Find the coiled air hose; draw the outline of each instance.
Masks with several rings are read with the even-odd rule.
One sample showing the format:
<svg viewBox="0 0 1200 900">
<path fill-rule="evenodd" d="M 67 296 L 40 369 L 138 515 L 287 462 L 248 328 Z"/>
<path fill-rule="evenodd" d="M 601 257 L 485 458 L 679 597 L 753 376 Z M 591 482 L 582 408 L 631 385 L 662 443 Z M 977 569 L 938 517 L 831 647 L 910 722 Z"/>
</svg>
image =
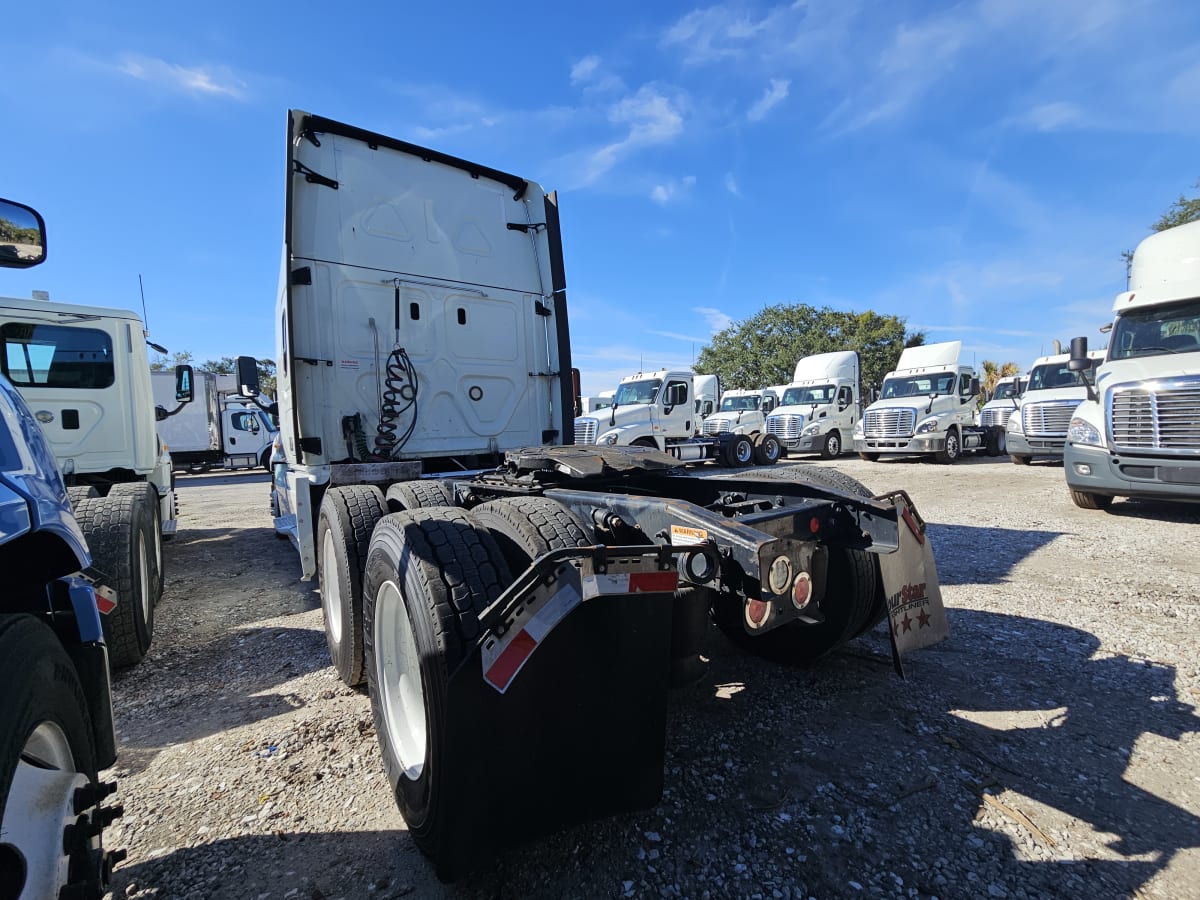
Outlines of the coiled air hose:
<svg viewBox="0 0 1200 900">
<path fill-rule="evenodd" d="M 386 363 L 383 394 L 375 445 L 376 454 L 388 459 L 406 444 L 416 427 L 418 382 L 415 367 L 404 348 L 397 346 L 390 353 Z M 411 410 L 412 414 L 404 430 L 400 431 L 399 421 L 404 414 Z"/>
</svg>

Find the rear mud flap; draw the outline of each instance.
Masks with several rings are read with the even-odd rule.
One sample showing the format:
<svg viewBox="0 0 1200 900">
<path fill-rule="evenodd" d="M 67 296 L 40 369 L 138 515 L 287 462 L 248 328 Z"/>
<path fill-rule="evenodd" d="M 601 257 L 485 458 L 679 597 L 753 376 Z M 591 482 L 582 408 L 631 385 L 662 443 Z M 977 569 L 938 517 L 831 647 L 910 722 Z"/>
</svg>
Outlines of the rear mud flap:
<svg viewBox="0 0 1200 900">
<path fill-rule="evenodd" d="M 447 699 L 447 766 L 458 787 L 474 799 L 471 815 L 456 818 L 451 851 L 435 862 L 439 878 L 451 881 L 482 865 L 504 849 L 583 821 L 652 807 L 662 798 L 666 703 L 671 633 L 672 593 L 605 594 L 574 605 L 539 641 L 511 678 L 495 678 L 494 652 L 485 660 L 486 636 L 450 678 Z"/>
<path fill-rule="evenodd" d="M 878 555 L 889 618 L 894 663 L 897 673 L 904 676 L 902 658 L 907 653 L 944 640 L 949 636 L 948 620 L 942 600 L 932 548 L 927 536 L 925 524 L 907 495 L 899 492 L 882 499 L 893 502 L 897 511 L 898 550 Z"/>
</svg>

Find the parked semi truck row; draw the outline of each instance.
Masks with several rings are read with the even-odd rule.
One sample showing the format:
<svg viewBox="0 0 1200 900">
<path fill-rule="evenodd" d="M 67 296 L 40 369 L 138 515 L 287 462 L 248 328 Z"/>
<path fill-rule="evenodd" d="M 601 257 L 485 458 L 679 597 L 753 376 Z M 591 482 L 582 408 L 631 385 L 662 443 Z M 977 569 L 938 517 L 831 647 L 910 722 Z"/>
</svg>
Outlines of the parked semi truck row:
<svg viewBox="0 0 1200 900">
<path fill-rule="evenodd" d="M 1162 231 L 1145 239 L 1136 248 L 1131 265 L 1129 290 L 1115 297 L 1107 347 L 1085 400 L 1076 407 L 1069 424 L 1064 453 L 1065 479 L 1074 504 L 1084 509 L 1108 509 L 1116 496 L 1200 501 L 1200 221 Z M 1087 371 L 1094 364 L 1085 337 L 1072 340 L 1070 366 L 1076 372 Z"/>
<path fill-rule="evenodd" d="M 624 410 L 641 405 L 652 446 L 576 442 L 566 287 L 557 199 L 530 180 L 318 116 L 294 110 L 288 114 L 285 246 L 277 310 L 281 454 L 273 476 L 277 528 L 299 551 L 301 575 L 319 580 L 330 654 L 343 681 L 368 686 L 385 768 L 410 833 L 443 878 L 454 878 L 512 843 L 589 818 L 654 805 L 662 794 L 667 684 L 697 677 L 699 644 L 710 620 L 750 652 L 793 663 L 826 654 L 890 614 L 895 658 L 947 634 L 930 543 L 916 508 L 902 491 L 877 496 L 840 472 L 801 466 L 711 478 L 682 464 L 697 414 L 689 375 L 667 371 L 628 378 L 594 427 L 625 428 Z M 255 360 L 239 359 L 240 386 L 247 397 L 257 393 Z M 685 423 L 680 441 L 668 443 L 661 426 L 677 417 Z"/>
<path fill-rule="evenodd" d="M 765 429 L 779 439 L 786 452 L 805 453 L 820 453 L 825 459 L 834 459 L 840 455 L 861 418 L 862 406 L 858 354 L 854 351 L 839 351 L 805 357 L 798 362 L 792 381 L 781 394 L 780 401 L 767 418 Z"/>
</svg>

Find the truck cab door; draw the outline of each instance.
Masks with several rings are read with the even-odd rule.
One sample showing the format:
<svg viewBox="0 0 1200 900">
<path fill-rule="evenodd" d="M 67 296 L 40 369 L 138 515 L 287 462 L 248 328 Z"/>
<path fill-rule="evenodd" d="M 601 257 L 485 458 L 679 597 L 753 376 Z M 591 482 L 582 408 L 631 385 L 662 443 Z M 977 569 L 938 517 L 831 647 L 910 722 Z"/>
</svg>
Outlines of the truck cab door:
<svg viewBox="0 0 1200 900">
<path fill-rule="evenodd" d="M 658 406 L 658 422 L 655 426 L 656 437 L 667 438 L 679 438 L 692 436 L 696 419 L 690 387 L 687 381 L 680 379 L 668 379 L 664 385 Z"/>
<path fill-rule="evenodd" d="M 262 443 L 262 426 L 256 410 L 238 409 L 226 409 L 223 413 L 223 450 L 226 455 L 256 453 Z"/>
</svg>

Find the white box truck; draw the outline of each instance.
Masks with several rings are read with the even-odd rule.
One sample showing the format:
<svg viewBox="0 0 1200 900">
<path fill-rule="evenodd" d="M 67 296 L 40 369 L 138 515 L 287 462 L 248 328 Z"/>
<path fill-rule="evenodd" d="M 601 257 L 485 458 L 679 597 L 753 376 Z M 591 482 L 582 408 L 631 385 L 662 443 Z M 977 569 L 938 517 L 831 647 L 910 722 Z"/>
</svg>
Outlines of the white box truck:
<svg viewBox="0 0 1200 900">
<path fill-rule="evenodd" d="M 973 368 L 962 360 L 962 341 L 951 341 L 907 348 L 902 351 L 896 370 L 885 375 L 879 399 L 867 408 L 854 434 L 854 448 L 864 460 L 875 461 L 882 454 L 926 454 L 943 463 L 955 463 L 964 452 L 995 451 L 988 443 L 994 436 L 975 425 L 975 403 L 979 390 L 979 382 Z"/>
<path fill-rule="evenodd" d="M 1200 221 L 1158 232 L 1142 241 L 1134 252 L 1129 290 L 1116 297 L 1108 347 L 1088 399 L 1077 407 L 1070 422 L 1064 454 L 1066 481 L 1074 504 L 1085 509 L 1108 509 L 1115 497 L 1140 497 L 1200 501 Z M 1086 338 L 1075 338 L 1071 348 L 1071 366 L 1080 370 L 1090 365 Z"/>
<path fill-rule="evenodd" d="M 1079 404 L 1086 398 L 1089 387 L 1094 381 L 1095 367 L 1103 353 L 1090 353 L 1091 367 L 1080 371 L 1069 369 L 1070 354 L 1057 354 L 1036 359 L 1030 369 L 1029 378 L 1015 412 L 1010 413 L 1006 426 L 1006 450 L 1014 464 L 1027 465 L 1036 457 L 1058 458 L 1062 456 L 1070 420 Z"/>
<path fill-rule="evenodd" d="M 854 351 L 838 351 L 805 357 L 797 363 L 792 382 L 782 392 L 779 403 L 770 413 L 766 421 L 766 430 L 780 440 L 786 452 L 819 453 L 826 459 L 836 458 L 844 451 L 847 438 L 852 436 L 862 412 L 858 353 Z"/>
<path fill-rule="evenodd" d="M 229 469 L 261 467 L 270 471 L 269 458 L 277 429 L 268 415 L 252 401 L 239 395 L 235 375 L 225 375 L 196 370 L 193 377 L 194 402 L 181 405 L 175 402 L 175 381 L 173 373 L 156 371 L 151 374 L 155 404 L 168 415 L 158 420 L 158 435 L 169 450 L 175 467 L 193 472 L 203 472 L 215 467 Z"/>
</svg>

